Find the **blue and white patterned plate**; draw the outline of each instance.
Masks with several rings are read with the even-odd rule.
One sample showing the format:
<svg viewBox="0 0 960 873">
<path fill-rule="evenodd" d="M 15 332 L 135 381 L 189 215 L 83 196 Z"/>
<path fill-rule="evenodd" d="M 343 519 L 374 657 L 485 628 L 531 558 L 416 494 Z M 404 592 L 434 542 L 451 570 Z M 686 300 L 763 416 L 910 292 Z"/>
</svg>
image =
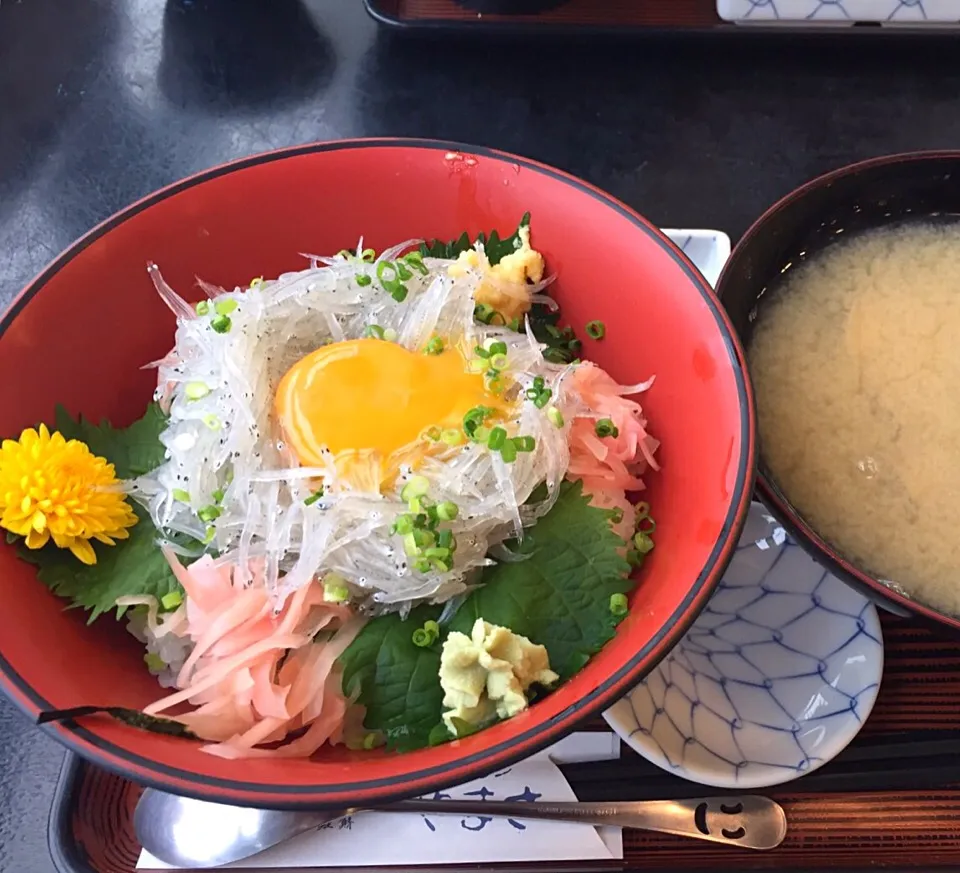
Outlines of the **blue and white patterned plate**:
<svg viewBox="0 0 960 873">
<path fill-rule="evenodd" d="M 717 0 L 717 10 L 721 18 L 742 23 L 754 21 L 769 24 L 775 22 L 795 23 L 801 21 L 814 23 L 851 25 L 859 21 L 912 25 L 956 24 L 960 19 L 960 0 Z"/>
<path fill-rule="evenodd" d="M 714 596 L 685 637 L 634 691 L 605 713 L 606 722 L 639 754 L 672 773 L 705 785 L 735 788 L 755 788 L 783 783 L 812 771 L 836 756 L 855 737 L 874 705 L 883 671 L 883 647 L 880 624 L 874 606 L 822 568 L 797 546 L 761 504 L 754 503 L 734 558 Z"/>
</svg>

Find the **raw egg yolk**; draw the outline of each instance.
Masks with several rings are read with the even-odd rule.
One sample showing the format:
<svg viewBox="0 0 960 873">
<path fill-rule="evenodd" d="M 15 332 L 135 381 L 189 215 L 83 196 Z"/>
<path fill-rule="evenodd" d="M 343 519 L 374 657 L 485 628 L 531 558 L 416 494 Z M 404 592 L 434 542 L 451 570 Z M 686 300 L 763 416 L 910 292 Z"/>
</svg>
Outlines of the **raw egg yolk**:
<svg viewBox="0 0 960 873">
<path fill-rule="evenodd" d="M 460 428 L 464 414 L 478 405 L 498 408 L 503 404 L 485 389 L 483 376 L 469 373 L 463 357 L 456 348 L 449 347 L 437 356 L 411 351 L 395 343 L 370 338 L 344 341 L 324 346 L 298 361 L 282 378 L 275 397 L 276 412 L 288 443 L 304 466 L 319 466 L 324 448 L 336 456 L 346 452 L 373 452 L 384 460 L 416 443 L 429 427 Z"/>
</svg>

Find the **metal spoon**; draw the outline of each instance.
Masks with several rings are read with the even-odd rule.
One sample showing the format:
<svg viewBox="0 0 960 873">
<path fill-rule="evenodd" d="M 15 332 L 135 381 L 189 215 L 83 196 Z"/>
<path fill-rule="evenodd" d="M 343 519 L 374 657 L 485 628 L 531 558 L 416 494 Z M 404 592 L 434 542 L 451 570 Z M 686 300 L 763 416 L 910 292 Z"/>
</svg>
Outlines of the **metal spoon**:
<svg viewBox="0 0 960 873">
<path fill-rule="evenodd" d="M 772 849 L 782 842 L 787 831 L 784 811 L 776 802 L 761 796 L 747 795 L 734 797 L 709 797 L 684 800 L 592 803 L 437 800 L 408 800 L 381 807 L 376 811 L 495 816 L 638 828 L 760 850 Z M 143 847 L 155 858 L 179 868 L 208 868 L 247 858 L 299 834 L 361 810 L 355 809 L 310 812 L 276 811 L 229 806 L 182 797 L 147 788 L 137 806 L 134 819 L 136 833 Z"/>
</svg>

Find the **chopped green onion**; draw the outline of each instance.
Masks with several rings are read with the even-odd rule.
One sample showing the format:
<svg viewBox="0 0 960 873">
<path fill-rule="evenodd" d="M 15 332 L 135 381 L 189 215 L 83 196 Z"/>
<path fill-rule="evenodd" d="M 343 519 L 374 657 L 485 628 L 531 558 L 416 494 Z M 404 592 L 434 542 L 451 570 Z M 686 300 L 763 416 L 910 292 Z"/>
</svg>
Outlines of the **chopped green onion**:
<svg viewBox="0 0 960 873">
<path fill-rule="evenodd" d="M 485 304 L 479 304 L 475 306 L 474 315 L 475 319 L 480 322 L 486 324 L 490 324 L 496 313 L 492 306 Z"/>
<path fill-rule="evenodd" d="M 598 320 L 594 320 L 587 323 L 585 330 L 589 337 L 595 340 L 603 339 L 605 335 L 605 326 L 603 322 Z"/>
<path fill-rule="evenodd" d="M 429 355 L 440 355 L 444 350 L 444 340 L 440 337 L 433 337 L 426 345 L 424 352 Z"/>
<path fill-rule="evenodd" d="M 541 376 L 536 376 L 533 381 L 533 389 L 537 391 L 542 391 L 545 387 L 545 379 Z"/>
<path fill-rule="evenodd" d="M 490 356 L 490 352 L 482 346 L 478 345 L 474 349 L 475 354 L 479 357 L 487 360 Z"/>
<path fill-rule="evenodd" d="M 474 358 L 469 361 L 468 369 L 471 373 L 480 374 L 487 372 L 490 368 L 490 362 L 483 358 Z"/>
<path fill-rule="evenodd" d="M 601 418 L 595 424 L 595 433 L 597 437 L 602 438 L 610 437 L 617 438 L 619 435 L 619 430 L 611 419 L 607 418 Z"/>
<path fill-rule="evenodd" d="M 376 258 L 376 251 L 370 248 L 362 250 L 361 256 L 361 260 L 368 263 L 372 263 Z"/>
<path fill-rule="evenodd" d="M 629 565 L 635 568 L 641 566 L 644 558 L 636 549 L 630 548 L 626 554 L 626 559 Z"/>
<path fill-rule="evenodd" d="M 622 616 L 627 614 L 629 607 L 626 595 L 619 593 L 615 593 L 610 596 L 609 605 L 610 612 L 615 616 Z"/>
<path fill-rule="evenodd" d="M 403 487 L 401 491 L 401 499 L 405 501 L 409 501 L 427 494 L 429 490 L 429 480 L 423 476 L 413 476 Z"/>
<path fill-rule="evenodd" d="M 372 277 L 366 274 L 358 274 L 356 277 L 356 281 L 357 285 L 362 287 L 366 287 L 372 284 Z"/>
<path fill-rule="evenodd" d="M 492 356 L 500 354 L 506 355 L 508 350 L 507 344 L 501 341 L 497 341 L 488 346 L 488 350 L 490 355 Z"/>
<path fill-rule="evenodd" d="M 418 527 L 414 529 L 413 534 L 414 539 L 420 549 L 431 546 L 436 542 L 435 534 L 430 530 Z"/>
<path fill-rule="evenodd" d="M 419 628 L 413 632 L 412 639 L 413 643 L 418 647 L 424 648 L 432 645 L 435 640 L 435 637 L 423 628 Z"/>
<path fill-rule="evenodd" d="M 430 633 L 434 634 L 439 638 L 440 631 L 440 627 L 437 622 L 432 620 L 428 620 L 423 625 L 424 629 Z"/>
<path fill-rule="evenodd" d="M 408 292 L 407 288 L 401 284 L 396 285 L 398 286 L 387 289 L 393 299 L 397 302 L 402 302 L 406 299 Z"/>
<path fill-rule="evenodd" d="M 534 437 L 527 435 L 514 437 L 512 440 L 514 446 L 518 452 L 530 452 L 534 451 L 536 443 Z"/>
<path fill-rule="evenodd" d="M 365 735 L 362 742 L 362 748 L 365 750 L 373 750 L 378 744 L 378 737 L 376 733 L 370 732 Z"/>
<path fill-rule="evenodd" d="M 437 532 L 437 546 L 449 549 L 450 553 L 456 552 L 456 541 L 451 530 L 447 529 L 443 529 Z"/>
<path fill-rule="evenodd" d="M 209 314 L 210 308 L 210 304 L 208 300 L 203 300 L 195 303 L 195 310 L 198 315 L 203 316 Z"/>
<path fill-rule="evenodd" d="M 197 400 L 201 399 L 209 394 L 211 390 L 204 382 L 190 382 L 185 385 L 185 395 L 190 400 Z"/>
<path fill-rule="evenodd" d="M 511 463 L 515 461 L 517 456 L 517 448 L 512 440 L 504 442 L 499 451 L 504 462 Z"/>
<path fill-rule="evenodd" d="M 455 446 L 460 445 L 463 441 L 463 436 L 462 432 L 456 429 L 444 429 L 441 434 L 441 441 L 450 446 Z"/>
<path fill-rule="evenodd" d="M 162 606 L 165 610 L 171 611 L 177 608 L 183 601 L 183 596 L 180 591 L 176 590 L 167 593 L 161 597 L 160 602 Z"/>
<path fill-rule="evenodd" d="M 416 541 L 415 531 L 412 531 L 404 535 L 403 540 L 404 551 L 407 556 L 412 557 L 418 556 L 421 552 L 421 548 Z"/>
<path fill-rule="evenodd" d="M 417 572 L 426 573 L 431 569 L 431 564 L 428 558 L 422 557 L 417 557 L 413 563 L 413 567 Z"/>
<path fill-rule="evenodd" d="M 349 260 L 353 258 L 353 253 L 346 249 L 341 249 L 337 254 L 337 256 Z"/>
<path fill-rule="evenodd" d="M 516 317 L 511 319 L 509 325 L 510 329 L 516 332 L 520 332 L 521 328 L 521 320 Z"/>
<path fill-rule="evenodd" d="M 543 389 L 536 397 L 533 401 L 536 408 L 541 409 L 545 407 L 550 401 L 552 399 L 553 393 L 551 389 Z"/>
<path fill-rule="evenodd" d="M 396 330 L 392 328 L 385 328 L 383 339 L 388 342 L 395 342 L 398 338 L 398 334 Z"/>
<path fill-rule="evenodd" d="M 395 521 L 393 527 L 394 533 L 405 535 L 411 533 L 414 528 L 414 520 L 412 516 L 404 514 L 398 516 Z"/>
<path fill-rule="evenodd" d="M 640 501 L 635 507 L 637 523 L 649 517 L 650 509 L 649 503 L 645 501 Z"/>
<path fill-rule="evenodd" d="M 650 536 L 641 531 L 635 534 L 633 541 L 636 550 L 642 555 L 649 553 L 654 547 L 654 542 Z"/>
<path fill-rule="evenodd" d="M 219 417 L 212 413 L 204 416 L 203 420 L 204 424 L 211 430 L 220 430 L 221 424 Z"/>
<path fill-rule="evenodd" d="M 217 314 L 225 316 L 233 312 L 238 308 L 238 304 L 236 300 L 231 298 L 216 301 L 214 308 Z"/>
<path fill-rule="evenodd" d="M 305 506 L 310 506 L 318 502 L 324 495 L 324 490 L 323 486 L 321 486 L 303 501 Z"/>
<path fill-rule="evenodd" d="M 412 278 L 412 272 L 401 260 L 394 263 L 394 267 L 401 282 L 405 282 Z"/>
<path fill-rule="evenodd" d="M 610 519 L 613 524 L 619 524 L 622 522 L 624 514 L 622 508 L 617 507 L 610 510 Z"/>
<path fill-rule="evenodd" d="M 443 501 L 436 506 L 436 511 L 440 520 L 447 521 L 455 520 L 458 516 L 459 512 L 459 508 L 455 503 L 448 501 Z"/>
<path fill-rule="evenodd" d="M 152 652 L 148 652 L 143 657 L 144 662 L 150 671 L 159 672 L 167 668 L 168 666 L 158 654 Z"/>
<path fill-rule="evenodd" d="M 261 286 L 264 282 L 263 276 L 254 278 L 249 285 L 250 289 L 255 289 Z"/>
<path fill-rule="evenodd" d="M 464 431 L 470 439 L 477 438 L 478 429 L 493 411 L 490 407 L 479 406 L 471 409 L 464 415 L 463 422 L 463 427 Z"/>
<path fill-rule="evenodd" d="M 431 559 L 437 559 L 445 561 L 449 559 L 450 555 L 450 551 L 448 548 L 440 547 L 430 547 L 424 550 L 424 556 Z"/>
<path fill-rule="evenodd" d="M 501 427 L 495 427 L 490 432 L 487 442 L 488 447 L 492 450 L 497 451 L 502 447 L 507 437 L 507 433 L 505 429 Z"/>
<path fill-rule="evenodd" d="M 421 275 L 426 275 L 429 271 L 423 262 L 421 253 L 417 251 L 413 251 L 403 256 L 401 260 L 405 262 L 411 267 L 421 273 Z"/>
<path fill-rule="evenodd" d="M 558 408 L 552 406 L 547 409 L 547 419 L 556 427 L 561 429 L 564 425 L 564 419 L 562 414 Z"/>
<path fill-rule="evenodd" d="M 203 544 L 207 545 L 212 542 L 216 534 L 216 529 L 214 526 L 210 526 L 206 529 L 203 541 Z"/>
<path fill-rule="evenodd" d="M 490 359 L 490 363 L 493 368 L 498 371 L 504 370 L 508 365 L 508 359 L 506 355 L 502 354 L 495 354 Z"/>
<path fill-rule="evenodd" d="M 424 433 L 425 438 L 435 442 L 440 440 L 442 431 L 439 427 L 435 426 L 430 426 Z"/>
<path fill-rule="evenodd" d="M 213 490 L 212 496 L 216 504 L 221 504 L 225 496 L 225 492 L 221 489 Z"/>
<path fill-rule="evenodd" d="M 382 282 L 395 282 L 398 278 L 398 274 L 396 268 L 392 262 L 388 261 L 382 261 L 377 264 L 376 271 L 377 278 Z M 388 270 L 390 274 L 388 277 Z"/>
<path fill-rule="evenodd" d="M 350 592 L 343 577 L 335 573 L 328 573 L 323 580 L 324 602 L 341 603 L 347 601 L 350 596 Z"/>
<path fill-rule="evenodd" d="M 548 335 L 552 338 L 557 339 L 561 339 L 561 331 L 554 325 L 548 324 L 544 326 Z"/>
<path fill-rule="evenodd" d="M 226 315 L 216 315 L 210 322 L 212 329 L 219 334 L 226 334 L 231 330 L 232 324 L 232 320 Z"/>
<path fill-rule="evenodd" d="M 376 324 L 370 324 L 364 330 L 364 337 L 369 338 L 373 338 L 383 340 L 385 333 L 384 329 L 380 326 Z"/>
<path fill-rule="evenodd" d="M 213 505 L 209 505 L 200 509 L 197 514 L 201 521 L 208 523 L 215 521 L 223 513 L 219 507 Z"/>
<path fill-rule="evenodd" d="M 189 504 L 191 499 L 189 492 L 185 490 L 177 488 L 172 490 L 172 495 L 174 499 L 180 502 Z"/>
</svg>

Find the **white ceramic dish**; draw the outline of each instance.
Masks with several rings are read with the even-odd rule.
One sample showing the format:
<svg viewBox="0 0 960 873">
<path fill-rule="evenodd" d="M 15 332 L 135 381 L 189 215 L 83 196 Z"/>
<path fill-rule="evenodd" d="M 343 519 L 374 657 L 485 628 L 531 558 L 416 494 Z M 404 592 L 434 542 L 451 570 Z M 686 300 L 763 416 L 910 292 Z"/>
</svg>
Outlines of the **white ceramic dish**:
<svg viewBox="0 0 960 873">
<path fill-rule="evenodd" d="M 837 755 L 856 736 L 874 705 L 882 676 L 883 648 L 880 622 L 873 604 L 828 573 L 794 543 L 761 504 L 754 503 L 735 556 L 718 590 L 686 636 L 636 689 L 604 714 L 608 723 L 633 749 L 653 763 L 684 778 L 709 786 L 744 789 L 777 785 L 813 771 Z"/>
<path fill-rule="evenodd" d="M 739 23 L 760 22 L 767 24 L 778 22 L 795 24 L 801 22 L 837 25 L 842 24 L 852 25 L 858 22 L 877 22 L 893 25 L 957 25 L 960 20 L 960 0 L 717 0 L 717 11 L 721 18 Z"/>
<path fill-rule="evenodd" d="M 663 232 L 691 259 L 712 287 L 716 284 L 723 267 L 731 252 L 731 242 L 729 236 L 721 231 L 708 229 L 684 229 L 662 228 Z"/>
</svg>

